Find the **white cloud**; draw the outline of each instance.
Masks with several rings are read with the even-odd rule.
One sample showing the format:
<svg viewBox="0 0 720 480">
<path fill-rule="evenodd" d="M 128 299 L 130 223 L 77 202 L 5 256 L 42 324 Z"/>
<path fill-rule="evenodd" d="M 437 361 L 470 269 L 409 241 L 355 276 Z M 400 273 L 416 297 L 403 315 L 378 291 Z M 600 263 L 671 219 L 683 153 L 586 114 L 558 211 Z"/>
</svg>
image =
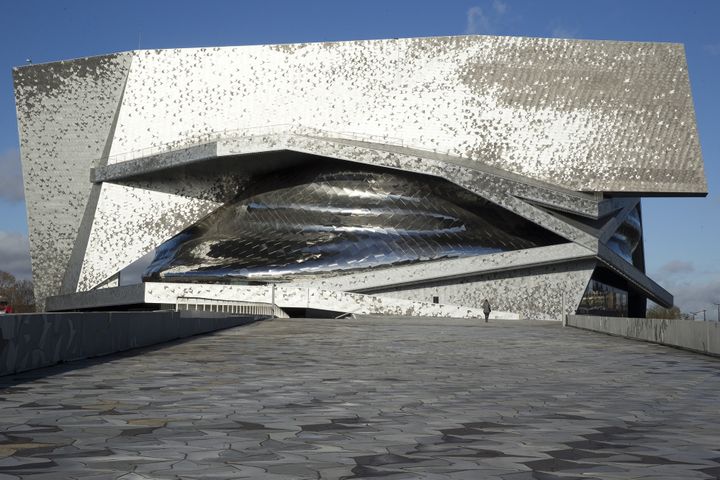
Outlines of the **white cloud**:
<svg viewBox="0 0 720 480">
<path fill-rule="evenodd" d="M 561 25 L 556 25 L 550 29 L 550 33 L 552 37 L 559 38 L 577 38 L 578 30 L 576 29 Z"/>
<path fill-rule="evenodd" d="M 8 201 L 15 202 L 23 201 L 24 197 L 23 185 L 19 150 L 13 149 L 0 153 L 0 198 Z"/>
<path fill-rule="evenodd" d="M 467 24 L 465 33 L 469 34 L 486 33 L 491 33 L 492 29 L 490 24 L 490 20 L 480 7 L 474 6 L 469 9 L 467 13 Z"/>
<path fill-rule="evenodd" d="M 709 44 L 705 45 L 705 50 L 711 55 L 716 56 L 720 56 L 720 43 L 715 43 L 717 44 Z"/>
<path fill-rule="evenodd" d="M 696 266 L 693 262 L 679 259 L 672 259 L 650 273 L 650 277 L 673 295 L 675 304 L 684 313 L 696 312 L 706 309 L 708 319 L 716 320 L 717 308 L 712 304 L 720 302 L 720 271 L 715 268 L 709 268 L 704 265 Z M 712 267 L 712 261 L 708 264 Z"/>
<path fill-rule="evenodd" d="M 698 269 L 692 262 L 681 260 L 671 260 L 663 265 L 650 276 L 674 296 L 674 303 L 685 313 L 696 312 L 706 309 L 708 319 L 716 320 L 717 308 L 712 304 L 720 302 L 720 273 L 712 269 Z"/>
<path fill-rule="evenodd" d="M 10 273 L 20 280 L 27 280 L 31 278 L 31 271 L 29 249 L 29 245 L 27 236 L 17 233 L 0 231 L 0 270 Z"/>
<path fill-rule="evenodd" d="M 679 260 L 673 260 L 663 265 L 659 268 L 659 273 L 664 276 L 670 274 L 691 273 L 695 271 L 694 265 L 690 262 Z"/>
<path fill-rule="evenodd" d="M 465 33 L 470 34 L 491 34 L 495 32 L 497 24 L 501 17 L 507 13 L 508 7 L 506 3 L 501 0 L 493 0 L 489 8 L 484 9 L 479 6 L 474 6 L 468 9 L 466 17 L 466 28 Z"/>
<path fill-rule="evenodd" d="M 492 6 L 493 4 L 493 8 L 498 15 L 502 15 L 506 13 L 507 9 L 507 4 L 500 0 L 494 0 Z"/>
<path fill-rule="evenodd" d="M 703 281 L 692 282 L 676 286 L 670 290 L 675 298 L 675 304 L 684 312 L 696 312 L 707 309 L 707 318 L 716 319 L 717 311 L 717 307 L 713 304 L 720 303 L 720 276 Z"/>
</svg>

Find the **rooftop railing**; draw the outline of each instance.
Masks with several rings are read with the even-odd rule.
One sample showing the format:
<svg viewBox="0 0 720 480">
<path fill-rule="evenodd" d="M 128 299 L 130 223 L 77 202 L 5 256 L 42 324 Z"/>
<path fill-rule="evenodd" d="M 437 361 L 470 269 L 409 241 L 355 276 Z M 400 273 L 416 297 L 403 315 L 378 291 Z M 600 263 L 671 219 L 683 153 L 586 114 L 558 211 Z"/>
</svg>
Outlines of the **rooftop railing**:
<svg viewBox="0 0 720 480">
<path fill-rule="evenodd" d="M 186 311 L 190 310 L 199 311 L 218 312 L 239 315 L 254 315 L 281 318 L 290 318 L 281 308 L 271 303 L 261 302 L 251 302 L 226 299 L 182 296 L 176 298 L 175 311 Z"/>
<path fill-rule="evenodd" d="M 111 155 L 107 157 L 108 164 L 113 164 L 160 154 L 183 150 L 190 148 L 209 144 L 216 141 L 249 138 L 272 134 L 293 134 L 342 138 L 361 141 L 376 141 L 394 146 L 409 147 L 402 138 L 385 135 L 366 134 L 358 132 L 337 131 L 330 131 L 316 128 L 284 123 L 231 129 L 227 129 L 190 136 L 178 141 L 168 142 L 162 144 Z M 429 151 L 439 153 L 439 150 L 430 150 L 417 148 L 418 150 Z"/>
<path fill-rule="evenodd" d="M 454 158 L 452 162 L 465 167 L 471 159 L 467 158 L 453 149 L 431 148 L 410 143 L 401 137 L 397 137 L 385 134 L 380 135 L 360 132 L 346 131 L 332 131 L 314 127 L 308 127 L 295 124 L 282 123 L 276 124 L 220 130 L 187 137 L 181 140 L 112 155 L 106 158 L 109 165 L 156 155 L 174 152 L 210 144 L 222 140 L 245 139 L 267 135 L 291 134 L 317 138 L 347 140 L 373 143 L 391 147 L 405 148 Z M 541 184 L 546 188 L 557 191 L 561 190 L 563 194 L 591 201 L 591 196 L 585 193 L 570 190 L 538 180 L 534 180 L 537 184 Z M 521 175 L 485 166 L 492 170 L 492 174 L 515 181 L 523 182 L 528 179 L 519 179 Z"/>
</svg>

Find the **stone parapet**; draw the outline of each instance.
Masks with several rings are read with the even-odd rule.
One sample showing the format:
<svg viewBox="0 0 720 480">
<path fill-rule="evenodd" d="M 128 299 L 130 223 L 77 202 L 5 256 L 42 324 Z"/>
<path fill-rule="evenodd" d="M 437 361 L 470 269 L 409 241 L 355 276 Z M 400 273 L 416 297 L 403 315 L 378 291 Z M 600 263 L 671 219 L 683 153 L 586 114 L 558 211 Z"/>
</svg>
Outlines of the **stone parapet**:
<svg viewBox="0 0 720 480">
<path fill-rule="evenodd" d="M 680 348 L 720 357 L 720 322 L 704 322 L 689 320 L 637 318 L 607 317 L 576 315 L 567 315 L 567 326 L 598 332 Z"/>
<path fill-rule="evenodd" d="M 80 312 L 4 315 L 0 316 L 0 376 L 49 366 L 65 362 L 105 355 L 241 325 L 256 321 L 258 317 L 236 316 L 206 312 L 155 311 L 151 312 Z"/>
</svg>

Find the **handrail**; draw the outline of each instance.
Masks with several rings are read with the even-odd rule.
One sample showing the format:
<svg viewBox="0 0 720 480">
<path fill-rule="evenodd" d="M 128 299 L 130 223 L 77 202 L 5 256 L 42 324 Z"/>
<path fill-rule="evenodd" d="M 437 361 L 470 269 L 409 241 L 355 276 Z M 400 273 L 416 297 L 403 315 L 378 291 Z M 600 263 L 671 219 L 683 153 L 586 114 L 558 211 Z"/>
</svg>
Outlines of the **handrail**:
<svg viewBox="0 0 720 480">
<path fill-rule="evenodd" d="M 312 127 L 303 126 L 298 124 L 282 123 L 278 124 L 262 125 L 232 129 L 226 129 L 188 137 L 185 139 L 108 156 L 101 159 L 107 165 L 115 164 L 154 155 L 173 152 L 204 145 L 217 141 L 238 139 L 270 134 L 294 134 L 312 137 L 318 137 L 333 138 L 383 144 L 390 147 L 399 147 L 424 152 L 450 156 L 465 159 L 462 155 L 455 153 L 450 149 L 427 148 L 408 143 L 404 138 L 391 136 L 348 131 L 333 131 Z M 585 193 L 574 191 L 548 184 L 545 188 L 560 189 L 564 194 L 584 199 L 589 196 Z M 491 174 L 517 181 L 515 173 L 499 170 Z"/>
<path fill-rule="evenodd" d="M 403 147 L 410 147 L 403 138 L 386 135 L 368 134 L 359 132 L 341 131 L 332 131 L 294 124 L 283 123 L 221 130 L 192 136 L 180 141 L 168 142 L 158 145 L 116 154 L 103 158 L 109 164 L 119 163 L 117 159 L 131 160 L 157 154 L 182 150 L 196 146 L 205 145 L 221 139 L 228 139 L 250 137 L 266 134 L 293 133 L 310 135 L 315 134 L 324 134 L 328 136 L 343 136 L 353 140 L 379 140 L 389 145 Z M 450 150 L 426 149 L 418 147 L 411 147 L 418 150 L 437 153 L 445 152 L 449 155 Z"/>
<path fill-rule="evenodd" d="M 356 313 L 364 308 L 365 307 L 359 307 L 349 312 L 345 312 L 333 318 L 337 319 L 341 319 L 347 317 L 352 316 Z"/>
<path fill-rule="evenodd" d="M 175 311 L 187 310 L 219 312 L 242 315 L 258 315 L 269 316 L 279 318 L 290 318 L 281 308 L 271 303 L 263 302 L 251 302 L 227 299 L 187 296 L 179 296 L 176 299 Z"/>
</svg>

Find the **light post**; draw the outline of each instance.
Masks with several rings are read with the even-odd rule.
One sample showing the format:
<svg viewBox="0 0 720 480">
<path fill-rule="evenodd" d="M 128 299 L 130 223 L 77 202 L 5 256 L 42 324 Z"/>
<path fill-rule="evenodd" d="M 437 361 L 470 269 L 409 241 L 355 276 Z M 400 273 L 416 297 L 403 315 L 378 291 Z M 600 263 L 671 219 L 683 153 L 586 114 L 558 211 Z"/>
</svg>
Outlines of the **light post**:
<svg viewBox="0 0 720 480">
<path fill-rule="evenodd" d="M 271 302 L 272 314 L 274 317 L 275 311 L 275 296 L 276 284 L 273 282 L 271 285 Z"/>
<path fill-rule="evenodd" d="M 718 315 L 716 321 L 720 322 L 720 303 L 713 303 L 713 305 L 717 306 L 718 311 Z"/>
</svg>

